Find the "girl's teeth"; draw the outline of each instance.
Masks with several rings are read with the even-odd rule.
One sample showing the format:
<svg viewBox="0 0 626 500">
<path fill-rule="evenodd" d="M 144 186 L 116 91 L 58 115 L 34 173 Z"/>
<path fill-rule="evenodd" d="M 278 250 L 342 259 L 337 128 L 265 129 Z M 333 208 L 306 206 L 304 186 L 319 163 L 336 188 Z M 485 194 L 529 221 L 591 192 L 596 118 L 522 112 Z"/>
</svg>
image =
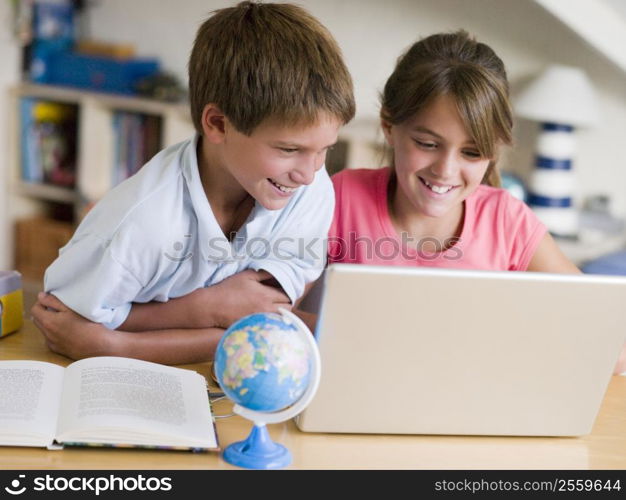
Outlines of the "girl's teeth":
<svg viewBox="0 0 626 500">
<path fill-rule="evenodd" d="M 438 194 L 444 194 L 451 190 L 452 188 L 451 186 L 445 187 L 441 187 L 430 184 L 428 181 L 424 180 L 425 184 L 433 191 Z"/>
</svg>

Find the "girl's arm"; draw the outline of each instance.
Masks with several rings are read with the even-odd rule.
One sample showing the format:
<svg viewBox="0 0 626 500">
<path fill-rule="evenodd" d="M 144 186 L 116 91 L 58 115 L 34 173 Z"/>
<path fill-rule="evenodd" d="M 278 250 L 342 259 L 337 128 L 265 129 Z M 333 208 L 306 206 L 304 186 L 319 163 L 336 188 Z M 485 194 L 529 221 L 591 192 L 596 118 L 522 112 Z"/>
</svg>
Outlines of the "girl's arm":
<svg viewBox="0 0 626 500">
<path fill-rule="evenodd" d="M 581 272 L 562 252 L 550 234 L 546 233 L 537 248 L 526 271 L 537 272 L 575 274 L 580 274 Z"/>
<path fill-rule="evenodd" d="M 527 271 L 557 273 L 566 273 L 577 274 L 581 272 L 561 251 L 550 234 L 546 233 L 529 264 Z M 614 367 L 614 374 L 626 372 L 626 343 L 622 349 L 617 365 Z"/>
</svg>

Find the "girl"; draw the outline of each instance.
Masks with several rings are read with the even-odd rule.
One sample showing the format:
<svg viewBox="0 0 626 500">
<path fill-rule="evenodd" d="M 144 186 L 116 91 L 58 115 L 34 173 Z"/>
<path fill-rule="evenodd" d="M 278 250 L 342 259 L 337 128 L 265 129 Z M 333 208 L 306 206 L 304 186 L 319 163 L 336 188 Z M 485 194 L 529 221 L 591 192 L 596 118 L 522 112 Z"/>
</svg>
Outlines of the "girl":
<svg viewBox="0 0 626 500">
<path fill-rule="evenodd" d="M 464 30 L 450 34 L 435 34 L 415 43 L 399 60 L 382 93 L 381 122 L 385 138 L 392 151 L 392 167 L 374 170 L 366 169 L 342 171 L 333 177 L 336 200 L 335 212 L 329 235 L 329 263 L 335 262 L 513 271 L 530 271 L 560 273 L 580 273 L 559 249 L 546 228 L 526 205 L 499 187 L 499 176 L 496 164 L 500 148 L 512 143 L 512 116 L 506 73 L 503 63 L 490 47 L 473 39 Z M 626 348 L 616 368 L 616 373 L 626 371 Z M 303 316 L 310 325 L 312 317 Z"/>
<path fill-rule="evenodd" d="M 386 265 L 399 265 L 574 273 L 580 272 L 560 251 L 545 227 L 525 204 L 499 188 L 499 176 L 496 163 L 500 147 L 512 144 L 512 114 L 504 65 L 491 48 L 474 40 L 463 30 L 452 34 L 435 34 L 415 43 L 400 59 L 382 94 L 381 123 L 386 140 L 393 153 L 392 166 L 384 169 L 345 170 L 333 177 L 336 196 L 335 216 L 329 235 L 329 261 Z"/>
</svg>

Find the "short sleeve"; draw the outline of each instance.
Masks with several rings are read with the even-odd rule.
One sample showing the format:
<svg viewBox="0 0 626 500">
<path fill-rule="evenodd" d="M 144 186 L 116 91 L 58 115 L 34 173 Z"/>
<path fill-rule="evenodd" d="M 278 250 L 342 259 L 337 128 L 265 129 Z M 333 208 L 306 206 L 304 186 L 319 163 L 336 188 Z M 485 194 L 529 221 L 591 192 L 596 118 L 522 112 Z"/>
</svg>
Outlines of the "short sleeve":
<svg viewBox="0 0 626 500">
<path fill-rule="evenodd" d="M 115 241 L 105 241 L 94 235 L 86 235 L 73 240 L 61 250 L 60 255 L 46 271 L 44 281 L 44 287 L 46 291 L 53 294 L 74 311 L 92 321 L 104 324 L 107 328 L 115 329 L 125 321 L 131 309 L 132 302 L 142 288 L 141 282 L 115 257 Z"/>
<path fill-rule="evenodd" d="M 509 251 L 509 270 L 514 271 L 526 271 L 531 260 L 540 242 L 546 233 L 547 228 L 524 202 L 514 197 L 507 193 L 505 198 L 506 208 L 506 212 L 505 229 L 508 241 Z"/>
<path fill-rule="evenodd" d="M 293 304 L 304 292 L 305 285 L 316 280 L 321 274 L 326 264 L 327 245 L 326 241 L 334 210 L 335 202 L 332 184 L 325 169 L 321 169 L 316 175 L 315 182 L 305 188 L 306 190 L 292 205 L 286 207 L 278 222 L 279 226 L 273 236 L 269 247 L 261 259 L 253 259 L 251 267 L 256 270 L 264 269 L 275 277 Z"/>
</svg>

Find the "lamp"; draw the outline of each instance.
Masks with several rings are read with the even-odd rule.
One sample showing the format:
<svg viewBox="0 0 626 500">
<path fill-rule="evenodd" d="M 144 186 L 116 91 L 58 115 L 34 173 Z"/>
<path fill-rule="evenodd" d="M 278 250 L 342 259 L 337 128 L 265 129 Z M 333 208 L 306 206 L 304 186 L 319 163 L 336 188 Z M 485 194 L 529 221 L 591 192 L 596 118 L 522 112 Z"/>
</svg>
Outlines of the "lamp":
<svg viewBox="0 0 626 500">
<path fill-rule="evenodd" d="M 551 65 L 542 73 L 519 95 L 514 104 L 517 114 L 524 118 L 540 122 L 541 130 L 537 140 L 534 170 L 529 183 L 530 192 L 528 203 L 553 235 L 565 237 L 576 237 L 578 232 L 578 213 L 573 202 L 575 187 L 575 174 L 573 168 L 573 157 L 575 153 L 574 128 L 594 125 L 598 120 L 597 104 L 593 88 L 584 71 L 579 68 L 559 65 Z"/>
</svg>

